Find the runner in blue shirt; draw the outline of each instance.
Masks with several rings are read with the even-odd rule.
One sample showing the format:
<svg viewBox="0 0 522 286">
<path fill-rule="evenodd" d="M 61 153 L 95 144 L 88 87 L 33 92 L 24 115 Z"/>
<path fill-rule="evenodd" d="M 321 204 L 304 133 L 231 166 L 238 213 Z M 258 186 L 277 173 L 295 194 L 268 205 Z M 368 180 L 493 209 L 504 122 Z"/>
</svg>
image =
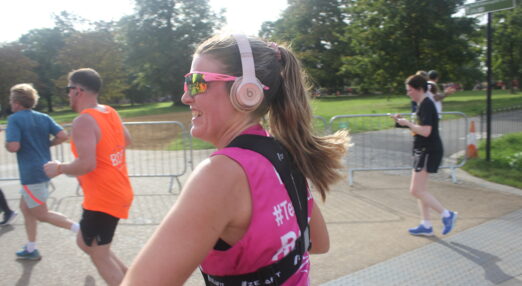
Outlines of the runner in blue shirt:
<svg viewBox="0 0 522 286">
<path fill-rule="evenodd" d="M 50 179 L 46 175 L 43 169 L 43 165 L 51 160 L 50 147 L 60 144 L 68 139 L 68 135 L 65 130 L 53 120 L 50 116 L 33 110 L 39 99 L 37 92 L 30 84 L 23 83 L 13 86 L 10 91 L 10 103 L 13 114 L 8 117 L 8 123 L 6 131 L 6 149 L 10 152 L 16 152 L 22 189 L 21 193 L 20 208 L 24 216 L 28 242 L 16 255 L 20 259 L 39 260 L 41 256 L 36 248 L 37 220 L 77 232 L 79 228 L 78 224 L 69 219 L 60 213 L 48 210 L 46 202 L 49 196 L 48 188 Z"/>
</svg>

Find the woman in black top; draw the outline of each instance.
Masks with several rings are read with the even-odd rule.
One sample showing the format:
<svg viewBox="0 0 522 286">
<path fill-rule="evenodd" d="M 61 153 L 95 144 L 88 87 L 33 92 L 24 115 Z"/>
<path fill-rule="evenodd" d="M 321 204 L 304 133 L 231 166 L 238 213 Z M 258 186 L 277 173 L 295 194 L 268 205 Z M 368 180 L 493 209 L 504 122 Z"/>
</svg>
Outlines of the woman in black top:
<svg viewBox="0 0 522 286">
<path fill-rule="evenodd" d="M 438 128 L 439 119 L 437 111 L 433 101 L 426 96 L 428 85 L 426 79 L 419 75 L 413 75 L 407 78 L 406 83 L 407 94 L 413 101 L 417 102 L 416 122 L 412 122 L 396 114 L 392 116 L 396 123 L 400 127 L 406 127 L 410 129 L 414 135 L 413 154 L 414 159 L 412 176 L 410 188 L 410 192 L 418 201 L 422 219 L 420 225 L 417 227 L 409 229 L 409 233 L 413 235 L 420 235 L 429 236 L 433 235 L 433 229 L 430 217 L 430 210 L 433 209 L 441 214 L 443 226 L 442 234 L 445 235 L 453 229 L 457 216 L 457 212 L 451 211 L 445 208 L 427 189 L 427 185 L 429 173 L 436 173 L 442 160 L 443 152 L 442 142 L 439 135 Z"/>
</svg>

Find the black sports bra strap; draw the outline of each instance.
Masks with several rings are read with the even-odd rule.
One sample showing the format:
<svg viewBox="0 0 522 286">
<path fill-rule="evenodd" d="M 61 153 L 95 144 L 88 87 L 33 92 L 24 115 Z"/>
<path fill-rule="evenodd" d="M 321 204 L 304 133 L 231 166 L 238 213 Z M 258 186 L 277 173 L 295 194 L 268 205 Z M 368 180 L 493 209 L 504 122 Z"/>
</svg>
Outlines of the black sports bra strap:
<svg viewBox="0 0 522 286">
<path fill-rule="evenodd" d="M 269 160 L 275 168 L 284 184 L 292 202 L 301 233 L 296 242 L 296 247 L 282 259 L 274 263 L 261 268 L 254 272 L 239 275 L 223 276 L 215 276 L 202 272 L 206 285 L 234 286 L 255 285 L 281 285 L 301 267 L 303 256 L 310 247 L 310 236 L 308 224 L 308 196 L 306 179 L 296 166 L 291 157 L 281 143 L 277 142 L 275 138 L 255 135 L 240 135 L 233 140 L 227 147 L 237 147 L 250 150 L 259 153 Z M 218 241 L 217 245 L 223 246 Z"/>
<path fill-rule="evenodd" d="M 302 190 L 307 190 L 306 180 L 302 174 L 293 163 L 293 159 L 285 149 L 282 144 L 277 141 L 272 137 L 261 136 L 257 135 L 244 134 L 235 138 L 227 147 L 237 147 L 254 151 L 262 155 L 266 158 L 273 164 L 280 176 L 285 186 L 292 201 L 293 206 L 296 212 L 297 220 L 302 234 L 303 235 L 308 224 L 308 219 L 307 192 Z"/>
</svg>

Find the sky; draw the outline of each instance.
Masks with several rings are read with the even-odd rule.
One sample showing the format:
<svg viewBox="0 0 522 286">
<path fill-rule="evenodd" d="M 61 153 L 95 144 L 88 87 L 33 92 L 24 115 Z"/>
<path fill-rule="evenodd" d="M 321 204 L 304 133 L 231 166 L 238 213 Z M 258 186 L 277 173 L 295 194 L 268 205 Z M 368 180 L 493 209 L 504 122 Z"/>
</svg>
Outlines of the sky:
<svg viewBox="0 0 522 286">
<path fill-rule="evenodd" d="M 54 27 L 53 15 L 65 10 L 71 13 L 92 21 L 101 20 L 107 21 L 120 19 L 124 15 L 132 14 L 134 10 L 134 0 L 91 0 L 87 1 L 67 0 L 0 0 L 0 42 L 9 42 L 18 40 L 20 36 L 33 29 Z M 241 0 L 209 0 L 211 7 L 216 11 L 222 8 L 227 8 L 226 16 L 228 23 L 226 30 L 232 32 L 240 32 L 256 36 L 263 22 L 276 20 L 287 6 L 287 0 L 257 0 L 253 1 Z"/>
</svg>

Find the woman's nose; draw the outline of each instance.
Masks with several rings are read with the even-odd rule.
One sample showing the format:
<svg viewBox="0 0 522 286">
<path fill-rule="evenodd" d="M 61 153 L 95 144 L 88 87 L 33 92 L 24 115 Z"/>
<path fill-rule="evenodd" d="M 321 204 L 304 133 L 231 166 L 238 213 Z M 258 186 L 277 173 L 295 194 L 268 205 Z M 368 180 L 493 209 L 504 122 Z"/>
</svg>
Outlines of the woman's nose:
<svg viewBox="0 0 522 286">
<path fill-rule="evenodd" d="M 193 97 L 189 95 L 188 91 L 185 91 L 182 96 L 181 98 L 181 102 L 186 105 L 188 105 L 195 100 L 194 99 Z"/>
</svg>

